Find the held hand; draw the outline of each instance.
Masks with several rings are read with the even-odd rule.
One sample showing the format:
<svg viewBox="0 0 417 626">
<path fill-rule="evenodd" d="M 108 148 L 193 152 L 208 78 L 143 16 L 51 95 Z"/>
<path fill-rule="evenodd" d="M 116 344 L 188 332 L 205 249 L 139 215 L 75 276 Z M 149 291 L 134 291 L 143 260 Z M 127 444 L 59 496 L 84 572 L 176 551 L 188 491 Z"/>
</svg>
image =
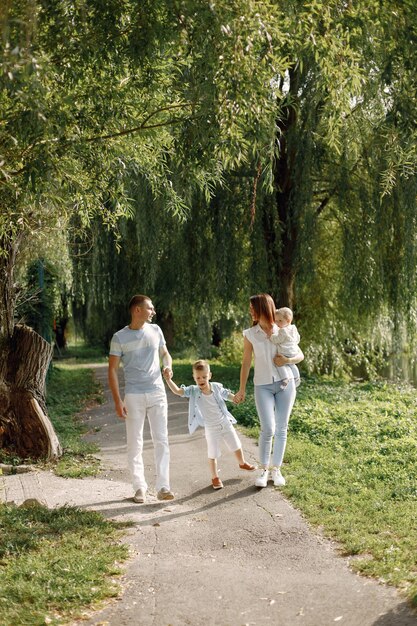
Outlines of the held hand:
<svg viewBox="0 0 417 626">
<path fill-rule="evenodd" d="M 167 367 L 164 367 L 162 371 L 163 377 L 167 380 L 168 380 L 172 379 L 173 375 L 173 372 L 171 368 L 166 366 Z"/>
<path fill-rule="evenodd" d="M 240 390 L 235 394 L 233 402 L 236 404 L 239 404 L 245 400 L 245 392 L 244 390 Z"/>
<path fill-rule="evenodd" d="M 286 365 L 289 361 L 288 361 L 287 357 L 284 356 L 280 354 L 278 354 L 273 358 L 274 362 L 278 367 Z"/>
<path fill-rule="evenodd" d="M 116 413 L 120 419 L 126 419 L 127 415 L 127 409 L 125 403 L 122 401 L 120 401 L 116 403 L 115 404 Z"/>
</svg>

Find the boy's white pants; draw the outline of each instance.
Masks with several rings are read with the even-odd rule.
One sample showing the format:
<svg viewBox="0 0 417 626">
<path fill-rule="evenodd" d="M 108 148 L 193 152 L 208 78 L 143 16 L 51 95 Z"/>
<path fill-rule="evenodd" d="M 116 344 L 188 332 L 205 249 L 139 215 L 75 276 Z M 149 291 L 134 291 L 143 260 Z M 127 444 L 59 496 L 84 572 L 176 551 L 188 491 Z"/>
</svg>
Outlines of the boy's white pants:
<svg viewBox="0 0 417 626">
<path fill-rule="evenodd" d="M 125 403 L 127 408 L 126 427 L 128 464 L 135 492 L 139 489 L 146 491 L 148 487 L 145 477 L 143 459 L 143 434 L 145 418 L 148 418 L 154 449 L 154 456 L 156 472 L 156 488 L 158 492 L 162 487 L 170 488 L 169 471 L 169 464 L 170 458 L 167 425 L 167 400 L 165 390 L 158 390 L 153 392 L 141 394 L 125 394 Z"/>
</svg>

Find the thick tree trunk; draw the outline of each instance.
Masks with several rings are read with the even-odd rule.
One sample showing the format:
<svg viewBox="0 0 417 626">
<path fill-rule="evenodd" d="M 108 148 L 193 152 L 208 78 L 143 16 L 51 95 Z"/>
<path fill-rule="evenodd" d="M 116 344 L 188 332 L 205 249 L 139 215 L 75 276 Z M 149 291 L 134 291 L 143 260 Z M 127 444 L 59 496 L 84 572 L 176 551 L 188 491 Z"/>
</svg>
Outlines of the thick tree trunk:
<svg viewBox="0 0 417 626">
<path fill-rule="evenodd" d="M 286 109 L 286 115 L 277 120 L 277 141 L 279 145 L 279 155 L 275 163 L 274 178 L 275 195 L 274 218 L 278 223 L 278 229 L 275 225 L 274 233 L 279 233 L 279 245 L 275 242 L 271 250 L 271 254 L 273 261 L 273 268 L 277 275 L 276 286 L 273 290 L 274 298 L 279 307 L 287 306 L 293 309 L 295 305 L 295 293 L 296 257 L 298 241 L 298 235 L 297 218 L 295 214 L 293 203 L 293 196 L 296 183 L 294 171 L 297 147 L 294 139 L 290 143 L 289 138 L 290 133 L 294 133 L 297 123 L 297 114 L 295 106 L 291 106 Z M 295 98 L 298 87 L 298 79 L 297 72 L 291 71 L 290 76 L 291 89 Z"/>
<path fill-rule="evenodd" d="M 45 389 L 45 379 L 52 353 L 52 346 L 31 329 L 23 325 L 16 325 L 12 337 L 7 341 L 3 341 L 2 352 L 2 363 L 0 367 L 0 446 L 23 458 L 43 458 L 50 459 L 61 455 L 61 447 L 52 425 L 46 414 L 46 409 L 44 393 Z"/>
</svg>

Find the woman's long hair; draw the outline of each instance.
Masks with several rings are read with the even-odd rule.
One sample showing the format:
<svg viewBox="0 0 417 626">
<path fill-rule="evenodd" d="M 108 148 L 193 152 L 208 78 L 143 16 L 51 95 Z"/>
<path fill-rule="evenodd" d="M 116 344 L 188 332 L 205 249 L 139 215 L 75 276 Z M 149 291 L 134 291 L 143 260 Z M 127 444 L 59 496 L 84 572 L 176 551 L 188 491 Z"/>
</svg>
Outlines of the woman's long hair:
<svg viewBox="0 0 417 626">
<path fill-rule="evenodd" d="M 269 294 L 258 294 L 250 297 L 250 302 L 252 306 L 256 316 L 256 320 L 254 320 L 253 325 L 256 325 L 259 321 L 262 316 L 266 321 L 272 325 L 275 321 L 275 313 L 276 309 L 275 304 L 272 298 Z"/>
</svg>

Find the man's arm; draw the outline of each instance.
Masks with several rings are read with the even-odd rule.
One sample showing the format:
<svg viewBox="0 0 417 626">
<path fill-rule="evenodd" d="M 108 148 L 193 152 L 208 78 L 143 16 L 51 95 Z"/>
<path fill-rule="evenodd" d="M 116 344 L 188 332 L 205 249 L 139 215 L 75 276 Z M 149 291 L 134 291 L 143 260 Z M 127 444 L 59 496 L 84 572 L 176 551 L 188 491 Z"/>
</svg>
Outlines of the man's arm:
<svg viewBox="0 0 417 626">
<path fill-rule="evenodd" d="M 163 367 L 162 372 L 165 378 L 165 374 L 170 372 L 172 377 L 172 358 L 166 347 L 166 344 L 159 349 L 160 358 L 162 361 Z"/>
<path fill-rule="evenodd" d="M 127 415 L 127 410 L 124 402 L 121 398 L 120 393 L 118 375 L 118 370 L 120 362 L 120 357 L 112 355 L 109 356 L 108 377 L 108 381 L 109 385 L 112 395 L 114 401 L 116 413 L 120 418 L 125 419 Z"/>
</svg>

